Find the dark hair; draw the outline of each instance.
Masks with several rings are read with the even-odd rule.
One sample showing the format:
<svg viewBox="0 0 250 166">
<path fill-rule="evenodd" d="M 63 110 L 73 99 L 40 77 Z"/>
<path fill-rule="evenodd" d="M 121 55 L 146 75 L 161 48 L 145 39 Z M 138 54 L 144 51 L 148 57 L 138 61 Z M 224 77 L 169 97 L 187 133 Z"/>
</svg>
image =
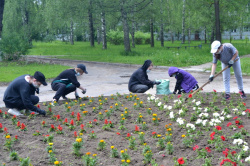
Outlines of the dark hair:
<svg viewBox="0 0 250 166">
<path fill-rule="evenodd" d="M 220 55 L 222 54 L 214 54 L 216 59 L 220 59 Z M 222 45 L 221 45 L 217 48 L 220 49 Z"/>
</svg>

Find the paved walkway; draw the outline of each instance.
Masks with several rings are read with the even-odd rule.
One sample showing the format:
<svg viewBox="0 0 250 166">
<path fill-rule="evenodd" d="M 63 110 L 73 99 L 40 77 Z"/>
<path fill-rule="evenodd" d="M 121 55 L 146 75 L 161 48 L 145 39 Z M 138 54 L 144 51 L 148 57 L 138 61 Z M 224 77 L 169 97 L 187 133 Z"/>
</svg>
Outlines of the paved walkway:
<svg viewBox="0 0 250 166">
<path fill-rule="evenodd" d="M 121 94 L 125 93 L 129 93 L 128 88 L 128 82 L 130 77 L 133 72 L 142 65 L 115 64 L 106 63 L 98 62 L 92 62 L 73 60 L 65 60 L 45 57 L 39 56 L 29 56 L 28 61 L 38 61 L 58 64 L 71 66 L 72 67 L 76 67 L 77 64 L 82 63 L 86 65 L 87 70 L 89 74 L 84 75 L 79 77 L 79 81 L 87 90 L 86 95 L 94 97 L 101 95 L 108 96 L 117 92 Z M 193 66 L 183 69 L 190 72 L 197 80 L 200 86 L 207 82 L 210 72 L 205 72 L 205 68 L 206 69 L 210 68 L 212 64 L 210 63 L 197 66 Z M 153 70 L 148 74 L 150 80 L 159 79 L 170 79 L 170 90 L 173 91 L 175 84 L 175 79 L 168 76 L 168 67 L 164 66 L 154 66 Z M 223 92 L 224 88 L 222 80 L 222 76 L 218 76 L 214 81 L 203 88 L 203 92 L 212 92 L 214 88 L 219 92 Z M 46 101 L 51 101 L 55 93 L 51 88 L 49 80 L 49 86 L 40 86 L 40 92 L 39 96 L 41 102 Z M 244 89 L 246 93 L 250 93 L 250 88 L 249 84 L 250 80 L 250 76 L 244 76 Z M 231 83 L 231 92 L 238 92 L 238 90 L 235 77 L 232 74 Z M 4 107 L 3 98 L 3 94 L 7 86 L 2 86 L 0 89 L 0 107 Z M 156 88 L 150 90 L 146 93 L 155 94 L 156 92 Z M 66 96 L 70 98 L 75 98 L 73 93 Z M 80 94 L 80 90 L 78 90 L 81 97 L 84 94 Z"/>
</svg>

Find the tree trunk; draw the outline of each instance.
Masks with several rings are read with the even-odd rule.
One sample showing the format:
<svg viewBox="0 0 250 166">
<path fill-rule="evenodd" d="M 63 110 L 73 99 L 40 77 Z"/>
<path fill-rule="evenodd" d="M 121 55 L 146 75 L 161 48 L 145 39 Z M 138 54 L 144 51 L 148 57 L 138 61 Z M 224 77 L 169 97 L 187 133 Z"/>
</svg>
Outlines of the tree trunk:
<svg viewBox="0 0 250 166">
<path fill-rule="evenodd" d="M 101 39 L 100 30 L 98 26 L 97 31 L 97 39 L 98 45 L 100 45 Z"/>
<path fill-rule="evenodd" d="M 107 49 L 107 45 L 106 30 L 105 16 L 105 12 L 103 10 L 101 14 L 102 30 L 101 28 L 102 32 L 102 41 L 103 49 Z"/>
<path fill-rule="evenodd" d="M 213 28 L 211 35 L 210 43 L 212 43 L 214 40 L 214 30 Z"/>
<path fill-rule="evenodd" d="M 171 41 L 173 45 L 174 42 L 174 38 L 173 33 L 174 32 L 170 31 L 171 37 Z"/>
<path fill-rule="evenodd" d="M 188 42 L 190 45 L 191 39 L 191 28 L 188 28 Z"/>
<path fill-rule="evenodd" d="M 154 47 L 154 33 L 153 24 L 153 20 L 151 17 L 150 22 L 150 31 L 151 37 L 150 44 L 151 42 L 151 47 Z"/>
<path fill-rule="evenodd" d="M 5 0 L 0 0 L 0 39 L 1 37 L 3 24 L 2 26 L 3 15 L 4 7 Z"/>
<path fill-rule="evenodd" d="M 182 18 L 182 44 L 186 43 L 185 42 L 185 0 L 183 0 L 183 5 Z"/>
<path fill-rule="evenodd" d="M 163 9 L 162 8 L 163 4 L 163 0 L 161 0 L 160 10 L 161 16 L 161 20 L 160 31 L 160 35 L 161 47 L 164 47 L 164 31 L 163 16 Z"/>
<path fill-rule="evenodd" d="M 90 2 L 89 5 L 88 13 L 89 21 L 89 32 L 90 34 L 89 33 L 90 37 L 90 46 L 93 47 L 94 47 L 94 30 L 93 23 L 92 8 L 92 0 L 88 1 Z"/>
<path fill-rule="evenodd" d="M 204 33 L 205 45 L 207 43 L 206 32 L 207 28 L 206 30 L 206 26 L 205 25 Z"/>
<path fill-rule="evenodd" d="M 70 33 L 70 41 L 71 45 L 74 45 L 74 37 L 73 30 L 74 32 L 73 27 L 73 20 L 71 20 Z"/>
<path fill-rule="evenodd" d="M 221 41 L 221 37 L 220 24 L 220 17 L 219 4 L 219 0 L 214 0 L 215 14 L 215 22 L 216 36 L 216 40 Z"/>
<path fill-rule="evenodd" d="M 131 50 L 130 46 L 129 33 L 129 28 L 127 20 L 127 13 L 124 8 L 124 0 L 120 0 L 121 6 L 121 13 L 123 26 L 124 36 L 124 47 L 126 52 L 130 52 Z"/>
<path fill-rule="evenodd" d="M 132 44 L 132 48 L 135 48 L 135 40 L 134 35 L 135 37 L 135 25 L 134 14 L 132 11 L 132 25 L 131 30 Z"/>
</svg>

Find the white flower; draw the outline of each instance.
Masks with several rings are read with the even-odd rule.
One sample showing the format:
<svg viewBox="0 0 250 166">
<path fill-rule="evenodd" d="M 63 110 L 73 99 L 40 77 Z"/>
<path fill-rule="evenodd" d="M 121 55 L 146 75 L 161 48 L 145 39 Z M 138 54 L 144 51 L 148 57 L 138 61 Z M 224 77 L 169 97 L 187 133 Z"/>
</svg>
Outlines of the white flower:
<svg viewBox="0 0 250 166">
<path fill-rule="evenodd" d="M 192 102 L 194 103 L 196 101 L 195 98 Z"/>
<path fill-rule="evenodd" d="M 198 124 L 202 123 L 202 120 L 201 119 L 197 119 L 196 124 Z"/>
<path fill-rule="evenodd" d="M 202 126 L 206 126 L 207 122 L 207 120 L 203 120 L 202 124 L 204 125 Z"/>
<path fill-rule="evenodd" d="M 159 108 L 160 107 L 162 103 L 160 101 L 158 104 Z"/>
<path fill-rule="evenodd" d="M 173 110 L 172 113 L 171 111 L 169 115 L 172 120 L 174 117 L 174 115 Z"/>
<path fill-rule="evenodd" d="M 215 124 L 214 123 L 210 121 L 209 124 L 211 126 L 215 126 Z"/>
<path fill-rule="evenodd" d="M 224 121 L 225 118 L 222 116 L 218 118 L 222 121 Z"/>
<path fill-rule="evenodd" d="M 207 106 L 204 111 L 205 112 L 209 111 L 208 110 Z"/>
<path fill-rule="evenodd" d="M 250 156 L 246 158 L 245 157 L 245 162 L 250 162 Z"/>
<path fill-rule="evenodd" d="M 151 96 L 151 100 L 154 100 L 155 98 L 155 96 Z"/>
<path fill-rule="evenodd" d="M 179 114 L 183 113 L 183 112 L 182 108 L 180 111 L 179 109 Z"/>
<path fill-rule="evenodd" d="M 168 110 L 171 110 L 172 108 L 172 106 L 168 106 Z"/>
<path fill-rule="evenodd" d="M 184 124 L 184 120 L 181 118 L 177 118 L 177 120 L 176 121 L 180 124 L 178 125 L 183 125 Z"/>
<path fill-rule="evenodd" d="M 217 113 L 213 113 L 214 118 L 215 117 L 219 117 L 220 115 L 220 114 L 216 112 Z"/>
<path fill-rule="evenodd" d="M 245 113 L 243 110 L 242 115 L 246 115 L 246 111 Z"/>
<path fill-rule="evenodd" d="M 239 111 L 238 110 L 237 108 L 235 108 L 231 110 L 235 111 Z"/>
<path fill-rule="evenodd" d="M 192 128 L 190 129 L 195 130 L 195 125 L 191 124 L 192 123 L 187 123 L 186 127 L 188 128 Z"/>
<path fill-rule="evenodd" d="M 243 151 L 248 151 L 249 147 L 244 145 L 243 146 Z"/>
<path fill-rule="evenodd" d="M 197 103 L 196 101 L 196 106 L 198 106 L 202 103 L 199 101 Z"/>
<path fill-rule="evenodd" d="M 234 139 L 233 144 L 241 145 L 243 142 L 243 140 L 241 139 Z"/>
<path fill-rule="evenodd" d="M 179 101 L 177 100 L 172 101 L 175 103 Z"/>
<path fill-rule="evenodd" d="M 228 119 L 232 117 L 231 115 L 228 115 L 226 116 Z"/>
<path fill-rule="evenodd" d="M 164 105 L 164 109 L 167 109 L 168 106 L 166 105 Z"/>
<path fill-rule="evenodd" d="M 221 115 L 226 115 L 226 112 L 225 114 L 224 109 L 221 113 Z"/>
</svg>

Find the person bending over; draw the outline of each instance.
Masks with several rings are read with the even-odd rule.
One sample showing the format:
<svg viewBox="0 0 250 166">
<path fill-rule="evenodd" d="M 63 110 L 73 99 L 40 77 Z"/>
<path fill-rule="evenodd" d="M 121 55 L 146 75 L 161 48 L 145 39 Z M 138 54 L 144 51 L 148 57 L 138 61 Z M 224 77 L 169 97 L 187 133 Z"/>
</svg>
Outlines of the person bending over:
<svg viewBox="0 0 250 166">
<path fill-rule="evenodd" d="M 183 70 L 176 67 L 170 67 L 168 71 L 168 73 L 170 77 L 175 77 L 177 81 L 176 82 L 175 88 L 173 92 L 173 94 L 176 94 L 178 90 L 178 94 L 184 93 L 188 93 L 192 90 L 197 90 L 199 87 L 197 83 L 198 83 L 196 79 L 189 73 Z"/>
<path fill-rule="evenodd" d="M 153 88 L 153 87 L 156 83 L 157 85 L 161 83 L 162 82 L 153 81 L 149 80 L 148 77 L 147 73 L 148 73 L 152 70 L 153 66 L 153 64 L 151 60 L 146 60 L 143 65 L 143 66 L 138 69 L 134 72 L 130 78 L 128 86 L 129 91 L 133 93 L 143 93 L 147 91 L 148 89 Z"/>
<path fill-rule="evenodd" d="M 63 99 L 67 99 L 66 95 L 67 95 L 70 93 L 75 91 L 75 96 L 77 100 L 79 98 L 79 96 L 76 89 L 77 88 L 81 89 L 83 94 L 87 93 L 86 92 L 86 89 L 81 86 L 77 79 L 77 77 L 83 75 L 84 73 L 87 74 L 89 73 L 86 70 L 86 69 L 85 65 L 81 64 L 78 64 L 76 68 L 70 69 L 65 70 L 58 75 L 52 82 L 51 84 L 52 90 L 56 91 L 56 93 L 53 99 L 52 103 L 54 103 L 55 100 L 57 103 L 61 96 Z"/>
<path fill-rule="evenodd" d="M 29 75 L 23 75 L 18 77 L 11 82 L 7 88 L 4 94 L 3 100 L 5 104 L 6 108 L 10 108 L 7 112 L 13 115 L 19 116 L 23 115 L 20 111 L 24 109 L 25 109 L 31 113 L 31 112 L 35 112 L 44 115 L 46 115 L 46 111 L 42 110 L 35 106 L 39 101 L 39 97 L 35 95 L 35 91 L 38 95 L 39 93 L 39 88 L 42 83 L 45 87 L 47 84 L 45 81 L 45 77 L 42 72 L 36 71 L 33 76 Z"/>
</svg>

